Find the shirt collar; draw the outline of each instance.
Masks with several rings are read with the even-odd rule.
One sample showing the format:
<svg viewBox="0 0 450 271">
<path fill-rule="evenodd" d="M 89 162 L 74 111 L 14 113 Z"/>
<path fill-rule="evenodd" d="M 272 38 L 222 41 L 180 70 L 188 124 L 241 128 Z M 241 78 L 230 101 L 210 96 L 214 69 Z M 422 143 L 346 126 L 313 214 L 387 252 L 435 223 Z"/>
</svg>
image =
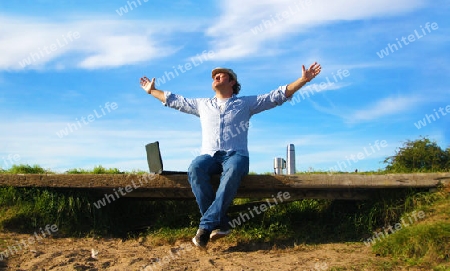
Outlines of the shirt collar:
<svg viewBox="0 0 450 271">
<path fill-rule="evenodd" d="M 228 99 L 233 100 L 237 98 L 236 94 L 232 94 L 232 96 Z M 213 101 L 217 103 L 218 99 L 215 95 L 212 99 Z"/>
</svg>

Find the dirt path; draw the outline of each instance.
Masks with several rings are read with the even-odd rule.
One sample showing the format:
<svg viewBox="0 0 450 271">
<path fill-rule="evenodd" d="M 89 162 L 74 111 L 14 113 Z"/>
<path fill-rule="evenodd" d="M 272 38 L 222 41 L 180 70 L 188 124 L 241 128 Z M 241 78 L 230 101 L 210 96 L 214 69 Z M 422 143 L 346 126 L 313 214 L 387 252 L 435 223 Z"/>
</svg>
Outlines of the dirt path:
<svg viewBox="0 0 450 271">
<path fill-rule="evenodd" d="M 215 243 L 211 243 L 207 251 L 202 251 L 194 247 L 189 240 L 184 240 L 172 245 L 153 246 L 142 240 L 101 239 L 85 238 L 45 238 L 31 245 L 18 247 L 17 243 L 30 237 L 29 235 L 0 233 L 0 238 L 7 241 L 0 244 L 2 248 L 1 252 L 8 246 L 16 244 L 17 250 L 5 260 L 0 261 L 0 270 L 13 270 L 17 271 L 28 270 L 152 270 L 300 270 L 316 271 L 335 270 L 373 270 L 373 263 L 386 260 L 373 254 L 370 249 L 362 243 L 342 244 L 343 243 L 312 246 L 301 245 L 288 248 L 278 248 L 265 245 L 242 245 L 219 240 Z M 412 268 L 403 270 L 421 270 Z"/>
</svg>

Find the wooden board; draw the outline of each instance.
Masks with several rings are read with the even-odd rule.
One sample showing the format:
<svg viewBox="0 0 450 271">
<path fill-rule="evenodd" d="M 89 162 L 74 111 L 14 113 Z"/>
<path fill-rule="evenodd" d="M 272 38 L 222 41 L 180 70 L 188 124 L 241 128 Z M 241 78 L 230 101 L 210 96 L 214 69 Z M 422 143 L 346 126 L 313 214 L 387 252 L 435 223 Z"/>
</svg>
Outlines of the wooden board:
<svg viewBox="0 0 450 271">
<path fill-rule="evenodd" d="M 280 192 L 289 192 L 293 199 L 313 198 L 342 199 L 362 199 L 367 198 L 369 192 L 378 189 L 430 188 L 435 188 L 441 185 L 448 185 L 450 181 L 450 173 L 425 173 L 369 175 L 348 173 L 350 174 L 309 174 L 287 175 L 248 175 L 242 181 L 236 197 L 269 198 Z M 135 198 L 164 199 L 194 199 L 186 174 L 159 175 L 151 174 L 140 175 L 130 174 L 0 174 L 0 186 L 56 188 L 57 189 L 82 189 L 95 190 L 102 194 L 115 193 L 120 197 Z M 216 188 L 219 182 L 219 176 L 213 176 L 212 183 Z"/>
</svg>

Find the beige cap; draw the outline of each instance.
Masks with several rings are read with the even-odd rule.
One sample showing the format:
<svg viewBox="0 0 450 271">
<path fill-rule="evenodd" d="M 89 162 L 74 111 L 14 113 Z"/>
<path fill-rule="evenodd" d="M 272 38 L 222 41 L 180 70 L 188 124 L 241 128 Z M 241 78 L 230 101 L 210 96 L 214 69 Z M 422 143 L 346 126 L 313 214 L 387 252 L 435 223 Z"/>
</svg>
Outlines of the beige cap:
<svg viewBox="0 0 450 271">
<path fill-rule="evenodd" d="M 237 81 L 237 76 L 232 69 L 224 68 L 220 67 L 218 67 L 212 70 L 212 77 L 214 77 L 217 73 L 224 72 L 222 73 L 227 73 L 233 77 L 233 78 L 237 83 L 238 79 Z"/>
</svg>

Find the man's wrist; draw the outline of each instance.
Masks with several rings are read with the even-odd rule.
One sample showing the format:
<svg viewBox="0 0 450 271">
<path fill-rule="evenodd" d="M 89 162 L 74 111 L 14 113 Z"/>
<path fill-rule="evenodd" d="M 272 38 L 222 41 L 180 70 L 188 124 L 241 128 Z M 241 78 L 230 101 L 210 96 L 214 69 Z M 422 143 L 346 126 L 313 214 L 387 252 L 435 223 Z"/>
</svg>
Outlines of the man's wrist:
<svg viewBox="0 0 450 271">
<path fill-rule="evenodd" d="M 309 82 L 307 78 L 303 77 L 300 78 L 300 83 L 304 85 L 305 84 Z"/>
</svg>

